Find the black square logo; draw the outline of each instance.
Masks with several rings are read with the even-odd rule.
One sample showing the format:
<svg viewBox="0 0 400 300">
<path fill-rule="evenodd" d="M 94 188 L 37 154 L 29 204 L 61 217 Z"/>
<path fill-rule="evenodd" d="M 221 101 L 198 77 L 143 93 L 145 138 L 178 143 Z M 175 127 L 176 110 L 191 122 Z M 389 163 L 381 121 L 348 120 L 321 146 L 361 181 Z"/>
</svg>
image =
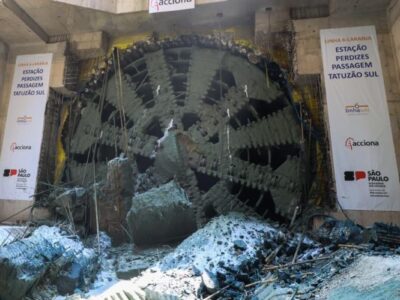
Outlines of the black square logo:
<svg viewBox="0 0 400 300">
<path fill-rule="evenodd" d="M 354 171 L 348 171 L 344 172 L 344 177 L 345 181 L 353 181 L 355 180 L 354 175 Z"/>
</svg>

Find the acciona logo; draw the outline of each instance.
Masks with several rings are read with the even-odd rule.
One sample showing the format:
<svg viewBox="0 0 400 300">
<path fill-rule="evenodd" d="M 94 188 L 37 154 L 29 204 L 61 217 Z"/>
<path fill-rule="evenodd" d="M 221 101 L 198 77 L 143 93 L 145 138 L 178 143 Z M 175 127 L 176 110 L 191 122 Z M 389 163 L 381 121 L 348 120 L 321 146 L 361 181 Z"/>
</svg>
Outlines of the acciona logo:
<svg viewBox="0 0 400 300">
<path fill-rule="evenodd" d="M 195 6 L 195 0 L 149 0 L 149 12 L 152 13 L 163 12 L 180 10 L 189 9 L 193 9 Z"/>
<path fill-rule="evenodd" d="M 19 151 L 27 150 L 31 150 L 32 147 L 29 145 L 19 145 L 15 142 L 10 145 L 10 149 L 12 152 Z"/>
<path fill-rule="evenodd" d="M 187 3 L 191 3 L 194 1 L 192 0 L 154 0 L 152 1 L 153 5 L 158 4 L 159 6 L 168 5 L 182 4 Z"/>
<path fill-rule="evenodd" d="M 345 147 L 349 149 L 350 150 L 352 150 L 357 147 L 375 147 L 379 146 L 379 142 L 377 141 L 359 140 L 355 140 L 354 138 L 350 137 L 348 137 L 345 141 Z"/>
</svg>

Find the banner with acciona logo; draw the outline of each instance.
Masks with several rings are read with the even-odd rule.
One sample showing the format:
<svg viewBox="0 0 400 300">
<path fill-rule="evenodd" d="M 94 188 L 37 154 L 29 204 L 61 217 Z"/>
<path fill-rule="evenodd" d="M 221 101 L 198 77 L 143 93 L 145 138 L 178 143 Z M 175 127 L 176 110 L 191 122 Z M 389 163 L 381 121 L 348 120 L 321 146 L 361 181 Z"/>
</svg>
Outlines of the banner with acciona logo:
<svg viewBox="0 0 400 300">
<path fill-rule="evenodd" d="M 149 0 L 149 13 L 154 13 L 165 12 L 183 10 L 190 9 L 194 9 L 195 7 L 195 0 Z"/>
<path fill-rule="evenodd" d="M 42 139 L 43 135 L 45 110 L 49 89 L 50 72 L 52 63 L 52 54 L 35 54 L 33 55 L 24 55 L 16 57 L 16 62 L 13 79 L 2 148 L 0 155 L 0 199 L 5 200 L 33 200 L 32 196 L 35 192 Z"/>
<path fill-rule="evenodd" d="M 359 210 L 400 211 L 400 185 L 386 96 L 376 34 L 374 26 L 357 27 L 321 30 L 320 34 L 329 120 L 330 134 L 338 200 L 344 209 Z"/>
</svg>

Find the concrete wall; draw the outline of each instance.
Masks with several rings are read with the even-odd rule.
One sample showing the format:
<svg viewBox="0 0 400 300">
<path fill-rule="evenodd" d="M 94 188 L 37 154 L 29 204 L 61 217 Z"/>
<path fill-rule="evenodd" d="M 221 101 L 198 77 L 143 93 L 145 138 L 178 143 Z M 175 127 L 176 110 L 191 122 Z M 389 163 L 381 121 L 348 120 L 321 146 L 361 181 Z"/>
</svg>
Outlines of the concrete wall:
<svg viewBox="0 0 400 300">
<path fill-rule="evenodd" d="M 64 54 L 66 49 L 66 42 L 62 43 L 50 44 L 47 45 L 42 43 L 38 44 L 18 45 L 9 47 L 7 58 L 6 55 L 1 52 L 1 44 L 0 47 L 0 70 L 3 70 L 0 74 L 0 127 L 0 148 L 1 150 L 3 139 L 5 122 L 8 109 L 9 99 L 14 71 L 15 63 L 17 55 L 47 53 L 53 53 L 53 62 L 51 71 L 50 82 L 50 87 L 58 88 L 63 86 L 63 78 L 65 63 L 65 58 Z M 23 209 L 32 205 L 33 201 L 22 201 L 2 200 L 0 195 L 0 220 L 1 220 Z M 11 221 L 26 220 L 29 215 L 29 208 L 22 213 L 9 220 Z M 1 79 L 4 78 L 3 84 L 1 84 Z"/>
</svg>

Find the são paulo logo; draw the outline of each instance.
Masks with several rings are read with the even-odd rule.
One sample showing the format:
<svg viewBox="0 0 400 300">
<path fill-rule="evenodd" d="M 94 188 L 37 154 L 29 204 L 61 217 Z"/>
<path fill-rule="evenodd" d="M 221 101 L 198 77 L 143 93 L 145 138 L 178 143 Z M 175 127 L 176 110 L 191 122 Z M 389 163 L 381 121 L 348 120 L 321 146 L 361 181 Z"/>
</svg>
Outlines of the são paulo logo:
<svg viewBox="0 0 400 300">
<path fill-rule="evenodd" d="M 370 170 L 372 171 L 368 171 L 368 181 L 371 182 L 387 182 L 389 181 L 389 177 L 388 176 L 384 176 L 380 171 L 374 170 Z"/>
<path fill-rule="evenodd" d="M 16 176 L 17 174 L 17 169 L 4 169 L 3 173 L 3 177 L 9 177 Z"/>
<path fill-rule="evenodd" d="M 345 171 L 344 174 L 344 180 L 347 181 L 359 181 L 367 179 L 369 183 L 370 182 L 388 182 L 390 177 L 382 175 L 381 171 L 373 170 L 371 170 L 367 172 L 360 170 L 356 171 Z"/>
<path fill-rule="evenodd" d="M 344 174 L 344 180 L 347 181 L 357 181 L 362 180 L 366 178 L 366 172 L 364 171 L 345 171 Z"/>
<path fill-rule="evenodd" d="M 14 152 L 17 151 L 27 150 L 31 150 L 32 147 L 29 145 L 19 145 L 15 142 L 10 145 L 10 151 Z"/>
<path fill-rule="evenodd" d="M 29 178 L 31 175 L 26 169 L 22 168 L 18 169 L 4 169 L 3 173 L 3 177 L 12 177 L 17 176 L 21 178 Z"/>
<path fill-rule="evenodd" d="M 379 146 L 379 142 L 377 141 L 361 140 L 357 140 L 351 137 L 348 137 L 345 141 L 345 147 L 349 149 L 350 150 L 352 150 L 357 147 L 375 147 Z"/>
</svg>

